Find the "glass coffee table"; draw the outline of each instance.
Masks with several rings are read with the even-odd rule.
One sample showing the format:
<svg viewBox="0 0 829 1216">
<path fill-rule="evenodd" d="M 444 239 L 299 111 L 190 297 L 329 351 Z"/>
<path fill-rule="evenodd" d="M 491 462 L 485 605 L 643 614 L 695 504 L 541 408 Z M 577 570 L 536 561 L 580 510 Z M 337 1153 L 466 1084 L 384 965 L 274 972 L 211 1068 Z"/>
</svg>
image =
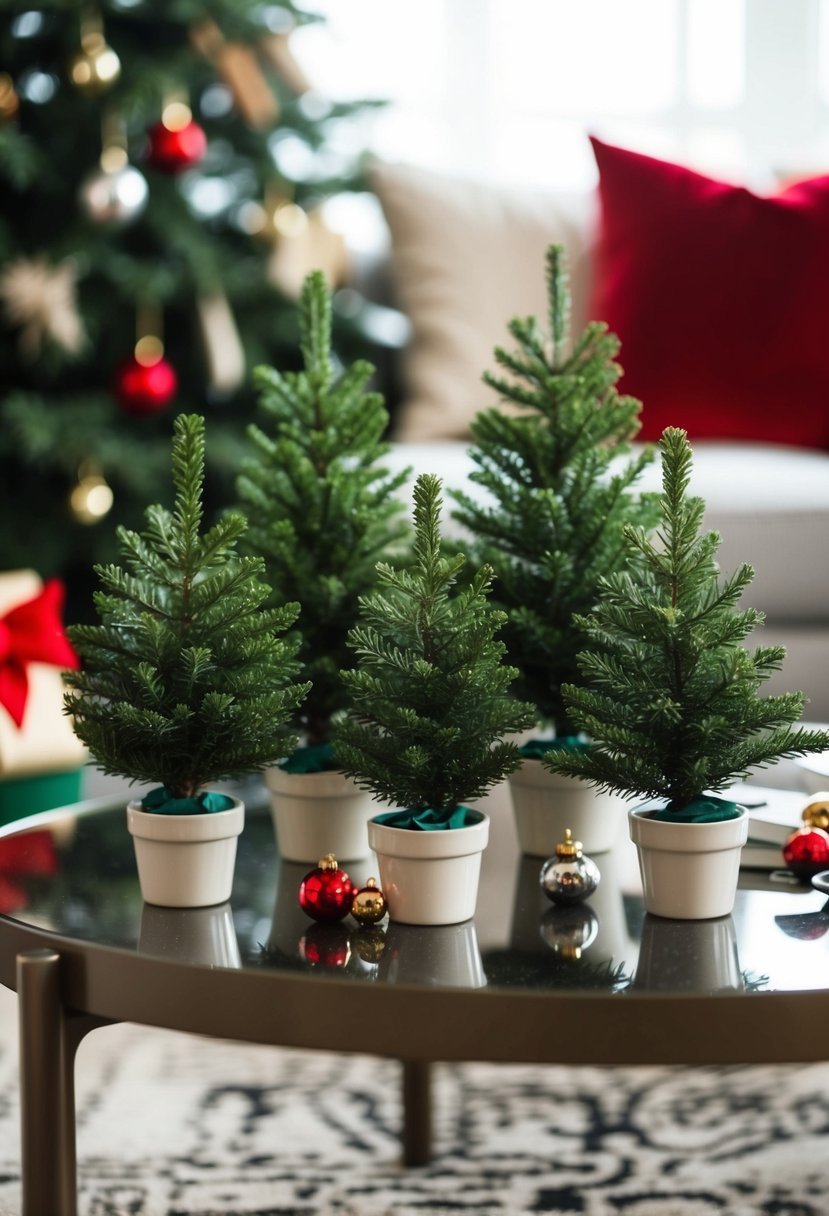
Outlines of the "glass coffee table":
<svg viewBox="0 0 829 1216">
<path fill-rule="evenodd" d="M 552 906 L 538 887 L 541 860 L 518 855 L 505 790 L 487 801 L 493 824 L 475 919 L 462 925 L 428 928 L 398 925 L 315 924 L 298 907 L 297 890 L 307 866 L 282 861 L 276 854 L 269 812 L 258 785 L 243 793 L 248 807 L 230 903 L 213 908 L 176 911 L 142 904 L 122 799 L 97 799 L 0 829 L 0 982 L 18 992 L 21 1028 L 22 1167 L 24 1216 L 71 1216 L 76 1212 L 74 1053 L 86 1032 L 118 1020 L 255 1043 L 371 1054 L 399 1059 L 402 1063 L 404 1160 L 422 1164 L 430 1152 L 430 1065 L 435 1060 L 610 1065 L 779 1063 L 823 1060 L 827 1053 L 819 1028 L 829 1019 L 829 905 L 825 894 L 760 873 L 744 873 L 733 916 L 712 921 L 679 923 L 643 913 L 632 847 L 621 836 L 615 851 L 596 856 L 602 881 L 588 903 L 567 908 Z M 360 886 L 375 867 L 370 860 L 345 866 Z"/>
</svg>

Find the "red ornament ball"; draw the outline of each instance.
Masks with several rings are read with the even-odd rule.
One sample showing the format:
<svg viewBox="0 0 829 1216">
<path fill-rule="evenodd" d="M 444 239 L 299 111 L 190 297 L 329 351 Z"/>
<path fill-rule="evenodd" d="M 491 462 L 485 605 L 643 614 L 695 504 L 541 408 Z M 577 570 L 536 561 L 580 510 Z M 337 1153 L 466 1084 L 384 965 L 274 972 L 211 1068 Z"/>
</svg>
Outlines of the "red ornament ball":
<svg viewBox="0 0 829 1216">
<path fill-rule="evenodd" d="M 172 365 L 162 357 L 152 362 L 141 362 L 135 356 L 131 356 L 121 364 L 116 373 L 114 389 L 119 403 L 125 413 L 137 416 L 149 416 L 163 411 L 174 399 L 178 384 L 176 372 Z"/>
<path fill-rule="evenodd" d="M 166 125 L 163 121 L 155 123 L 148 131 L 149 144 L 147 158 L 149 164 L 154 168 L 169 174 L 176 174 L 192 167 L 201 160 L 207 150 L 207 138 L 203 129 L 194 121 L 190 120 L 182 125 Z"/>
<path fill-rule="evenodd" d="M 342 920 L 350 912 L 355 891 L 354 885 L 346 872 L 339 867 L 333 854 L 329 854 L 319 861 L 318 866 L 307 873 L 300 884 L 298 897 L 301 909 L 314 920 L 328 922 Z"/>
<path fill-rule="evenodd" d="M 805 827 L 796 830 L 790 835 L 783 849 L 783 857 L 788 867 L 800 878 L 808 880 L 814 875 L 829 868 L 829 831 L 815 827 Z"/>
</svg>

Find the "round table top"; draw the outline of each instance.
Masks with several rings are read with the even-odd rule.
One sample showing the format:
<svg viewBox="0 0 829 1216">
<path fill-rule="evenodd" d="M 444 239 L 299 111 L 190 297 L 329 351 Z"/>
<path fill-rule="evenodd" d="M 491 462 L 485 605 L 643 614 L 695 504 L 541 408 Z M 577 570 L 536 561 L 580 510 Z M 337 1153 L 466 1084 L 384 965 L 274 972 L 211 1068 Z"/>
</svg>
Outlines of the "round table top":
<svg viewBox="0 0 829 1216">
<path fill-rule="evenodd" d="M 213 999 L 193 978 L 207 974 L 303 982 L 291 989 L 316 1006 L 333 1006 L 355 991 L 459 994 L 521 997 L 541 1015 L 562 1010 L 550 998 L 586 998 L 589 1010 L 599 1001 L 620 1011 L 633 1001 L 674 1002 L 715 997 L 736 1001 L 743 1015 L 759 995 L 810 994 L 829 1000 L 829 902 L 810 887 L 776 881 L 763 872 L 743 872 L 732 916 L 706 921 L 669 921 L 643 913 L 633 847 L 621 839 L 614 851 L 594 856 L 602 878 L 590 901 L 566 907 L 551 905 L 538 884 L 542 859 L 519 855 L 506 804 L 490 806 L 494 831 L 484 859 L 476 918 L 457 926 L 421 927 L 384 922 L 360 927 L 351 918 L 332 924 L 316 924 L 299 908 L 297 888 L 310 867 L 278 858 L 268 805 L 254 796 L 248 800 L 245 828 L 239 840 L 233 892 L 229 904 L 187 911 L 143 904 L 122 799 L 99 799 L 0 830 L 0 946 L 51 946 L 85 962 L 72 976 L 68 1000 L 94 1014 L 175 1025 L 177 1019 L 142 997 L 141 984 L 161 974 L 170 992 L 184 974 L 184 991 L 201 991 L 200 1001 Z M 108 974 L 134 975 L 133 1010 L 114 996 L 96 997 L 91 954 L 102 953 L 110 960 Z M 243 1037 L 232 1018 L 215 1029 L 196 999 L 183 1028 Z M 343 864 L 358 886 L 377 873 L 374 860 Z M 514 1044 L 508 1058 L 536 1058 L 539 1050 Z M 500 1058 L 494 1037 L 489 1049 L 470 1053 L 469 1058 Z M 166 971 L 138 969 L 144 959 L 169 965 Z M 447 1059 L 464 1053 L 447 1032 Z M 355 1050 L 369 1049 L 369 1034 L 354 1037 Z M 398 1006 L 377 1001 L 374 1008 L 388 1014 Z M 303 1031 L 291 1027 L 288 1040 L 303 1042 Z M 371 1007 L 355 997 L 354 1017 Z M 497 1008 L 478 1001 L 474 1008 L 488 1015 Z M 455 1005 L 428 1007 L 448 1017 Z M 425 1054 L 415 1034 L 412 1057 Z M 270 1032 L 260 1027 L 249 1036 L 257 1041 Z M 578 1026 L 578 1008 L 572 1001 L 573 1025 Z M 463 1017 L 473 1005 L 457 1005 Z M 132 959 L 133 971 L 119 971 Z"/>
</svg>

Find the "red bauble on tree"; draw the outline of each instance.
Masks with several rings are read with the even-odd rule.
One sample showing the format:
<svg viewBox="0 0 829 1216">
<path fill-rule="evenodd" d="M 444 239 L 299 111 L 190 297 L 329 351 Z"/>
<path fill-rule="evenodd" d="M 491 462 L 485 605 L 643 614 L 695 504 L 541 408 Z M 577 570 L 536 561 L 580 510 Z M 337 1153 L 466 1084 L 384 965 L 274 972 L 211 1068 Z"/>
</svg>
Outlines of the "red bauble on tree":
<svg viewBox="0 0 829 1216">
<path fill-rule="evenodd" d="M 176 174 L 192 167 L 201 160 L 207 150 L 207 139 L 204 131 L 192 118 L 189 108 L 181 103 L 174 103 L 165 107 L 161 121 L 153 125 L 148 132 L 149 145 L 147 159 L 152 167 L 167 173 Z"/>
<path fill-rule="evenodd" d="M 327 854 L 319 863 L 317 867 L 307 873 L 299 886 L 299 903 L 304 912 L 315 920 L 323 922 L 337 921 L 342 919 L 350 912 L 356 888 L 346 872 L 340 869 L 333 854 Z"/>
<path fill-rule="evenodd" d="M 114 389 L 120 405 L 124 412 L 136 416 L 148 416 L 158 413 L 167 408 L 174 398 L 177 390 L 177 376 L 174 368 L 163 356 L 163 347 L 157 339 L 142 339 L 137 345 L 134 353 L 120 365 L 116 373 Z"/>
</svg>

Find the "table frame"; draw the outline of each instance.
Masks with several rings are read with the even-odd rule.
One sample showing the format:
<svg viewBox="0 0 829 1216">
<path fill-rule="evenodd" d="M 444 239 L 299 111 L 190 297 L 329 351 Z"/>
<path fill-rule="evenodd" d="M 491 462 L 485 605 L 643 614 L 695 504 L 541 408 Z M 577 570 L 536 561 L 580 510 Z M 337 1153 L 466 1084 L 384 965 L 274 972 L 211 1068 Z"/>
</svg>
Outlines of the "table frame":
<svg viewBox="0 0 829 1216">
<path fill-rule="evenodd" d="M 823 1039 L 813 1031 L 829 1017 L 829 991 L 716 994 L 618 993 L 440 989 L 400 985 L 366 985 L 359 981 L 271 971 L 207 969 L 68 938 L 0 916 L 0 982 L 19 993 L 23 1216 L 76 1216 L 74 1060 L 78 1043 L 95 1027 L 122 1021 L 265 1045 L 372 1054 L 401 1060 L 404 1103 L 403 1150 L 406 1165 L 423 1164 L 429 1159 L 431 1130 L 430 1067 L 433 1061 L 614 1065 L 677 1064 L 696 1065 L 816 1062 L 827 1058 Z M 331 984 L 323 1000 L 321 983 Z"/>
</svg>

